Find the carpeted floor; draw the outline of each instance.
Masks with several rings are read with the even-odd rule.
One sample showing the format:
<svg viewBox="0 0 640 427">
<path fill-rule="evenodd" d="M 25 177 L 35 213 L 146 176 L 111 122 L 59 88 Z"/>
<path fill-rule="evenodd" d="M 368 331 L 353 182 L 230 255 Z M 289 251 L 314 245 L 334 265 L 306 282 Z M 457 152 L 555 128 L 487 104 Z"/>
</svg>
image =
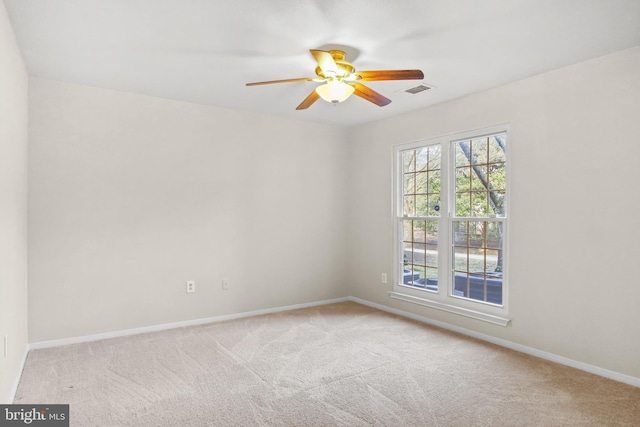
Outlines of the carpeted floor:
<svg viewBox="0 0 640 427">
<path fill-rule="evenodd" d="M 70 403 L 72 426 L 357 426 L 365 425 L 406 426 L 640 426 L 640 389 L 462 336 L 351 302 L 347 302 L 179 329 L 40 350 L 30 351 L 14 403 Z"/>
</svg>

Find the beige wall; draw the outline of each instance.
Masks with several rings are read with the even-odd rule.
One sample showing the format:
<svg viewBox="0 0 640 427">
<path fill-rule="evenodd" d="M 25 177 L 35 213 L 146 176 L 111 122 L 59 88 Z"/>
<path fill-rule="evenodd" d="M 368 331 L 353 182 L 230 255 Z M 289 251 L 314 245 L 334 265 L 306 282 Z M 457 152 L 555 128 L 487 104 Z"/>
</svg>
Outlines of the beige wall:
<svg viewBox="0 0 640 427">
<path fill-rule="evenodd" d="M 30 82 L 29 303 L 29 340 L 36 342 L 330 299 L 347 296 L 347 212 L 345 132 L 341 129 L 235 111 L 33 78 Z M 196 294 L 185 294 L 186 280 L 196 280 Z M 232 289 L 222 291 L 221 278 L 229 278 Z"/>
<path fill-rule="evenodd" d="M 27 107 L 28 77 L 3 3 L 0 1 L 0 403 L 8 402 L 19 372 L 20 366 L 27 347 Z M 5 359 L 3 341 L 6 336 L 8 353 Z"/>
<path fill-rule="evenodd" d="M 350 136 L 350 261 L 349 282 L 351 295 L 631 376 L 640 378 L 640 276 L 636 268 L 640 254 L 640 198 L 637 183 L 637 161 L 640 157 L 640 48 L 635 48 L 420 111 L 352 129 Z M 392 286 L 380 284 L 380 272 L 392 273 L 392 220 L 391 153 L 395 144 L 484 127 L 510 121 L 511 183 L 510 240 L 510 316 L 513 325 L 505 328 L 391 299 L 387 293 Z"/>
</svg>

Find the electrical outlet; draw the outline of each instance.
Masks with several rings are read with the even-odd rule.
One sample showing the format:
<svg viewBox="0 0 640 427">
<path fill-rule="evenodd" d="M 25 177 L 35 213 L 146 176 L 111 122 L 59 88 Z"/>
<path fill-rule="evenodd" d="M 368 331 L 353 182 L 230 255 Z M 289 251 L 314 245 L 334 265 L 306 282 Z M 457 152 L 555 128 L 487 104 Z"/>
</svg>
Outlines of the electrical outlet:
<svg viewBox="0 0 640 427">
<path fill-rule="evenodd" d="M 230 289 L 230 283 L 229 279 L 223 278 L 222 281 L 222 288 L 223 290 L 227 290 Z"/>
<path fill-rule="evenodd" d="M 8 335 L 5 335 L 3 339 L 3 345 L 4 351 L 3 349 L 4 358 L 7 358 L 8 356 Z"/>
<path fill-rule="evenodd" d="M 186 284 L 186 293 L 194 293 L 195 291 L 195 281 L 187 281 Z"/>
<path fill-rule="evenodd" d="M 381 281 L 383 284 L 387 284 L 387 275 L 386 273 L 382 273 L 381 276 Z"/>
</svg>

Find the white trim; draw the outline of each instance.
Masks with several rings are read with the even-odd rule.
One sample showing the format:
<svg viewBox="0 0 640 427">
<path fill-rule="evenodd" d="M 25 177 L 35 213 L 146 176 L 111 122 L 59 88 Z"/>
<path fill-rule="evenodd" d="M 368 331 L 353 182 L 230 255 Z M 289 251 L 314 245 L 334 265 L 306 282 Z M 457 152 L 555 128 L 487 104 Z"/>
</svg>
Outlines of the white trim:
<svg viewBox="0 0 640 427">
<path fill-rule="evenodd" d="M 226 315 L 177 322 L 110 332 L 47 341 L 37 342 L 29 344 L 29 350 L 41 349 L 106 339 L 159 331 L 184 327 L 224 321 L 260 315 L 287 311 L 316 306 L 348 301 L 349 297 L 345 297 L 335 299 L 285 306 L 271 308 Z"/>
<path fill-rule="evenodd" d="M 508 133 L 510 126 L 510 122 L 505 122 L 497 124 L 486 127 L 482 127 L 470 130 L 443 135 L 443 138 L 447 139 L 449 143 L 454 143 L 470 139 L 477 138 L 481 138 L 505 132 Z"/>
<path fill-rule="evenodd" d="M 453 305 L 447 304 L 432 300 L 422 298 L 398 292 L 389 291 L 388 295 L 392 298 L 436 309 L 490 323 L 505 327 L 509 325 L 510 319 L 489 314 Z"/>
<path fill-rule="evenodd" d="M 267 309 L 214 317 L 139 328 L 58 340 L 47 341 L 29 344 L 28 350 L 39 349 L 117 337 L 194 325 L 230 320 L 258 315 L 274 313 L 346 301 L 350 301 L 408 318 L 498 345 L 507 348 L 587 372 L 634 386 L 640 387 L 640 378 L 634 377 L 581 362 L 520 344 L 424 317 L 408 312 L 354 297 L 344 297 L 335 299 Z M 27 356 L 26 348 L 20 367 L 20 373 L 17 377 L 10 395 L 11 403 L 15 396 Z"/>
<path fill-rule="evenodd" d="M 28 354 L 30 348 L 28 344 L 26 344 L 24 350 L 23 355 L 19 367 L 18 374 L 17 374 L 12 387 L 9 394 L 9 404 L 13 403 L 21 378 L 26 361 Z"/>
<path fill-rule="evenodd" d="M 613 371 L 571 359 L 541 350 L 470 330 L 452 325 L 447 323 L 434 320 L 425 317 L 358 298 L 354 297 L 347 298 L 354 302 L 424 323 L 435 326 L 507 348 L 577 369 L 637 387 L 640 387 L 640 378 L 635 377 Z"/>
</svg>

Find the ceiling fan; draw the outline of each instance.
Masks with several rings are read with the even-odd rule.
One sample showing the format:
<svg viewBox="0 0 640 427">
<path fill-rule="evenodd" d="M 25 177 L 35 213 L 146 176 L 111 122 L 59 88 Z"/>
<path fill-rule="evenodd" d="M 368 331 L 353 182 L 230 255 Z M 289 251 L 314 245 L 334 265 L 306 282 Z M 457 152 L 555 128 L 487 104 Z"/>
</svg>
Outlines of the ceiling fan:
<svg viewBox="0 0 640 427">
<path fill-rule="evenodd" d="M 315 88 L 296 108 L 298 110 L 306 109 L 320 98 L 328 102 L 335 104 L 342 102 L 354 94 L 381 107 L 389 104 L 391 100 L 359 82 L 393 80 L 402 80 L 423 79 L 425 74 L 420 70 L 384 70 L 356 72 L 354 66 L 345 60 L 346 53 L 341 50 L 333 50 L 325 51 L 312 49 L 311 52 L 318 64 L 315 70 L 317 77 L 299 78 L 248 83 L 245 86 L 251 86 L 280 83 L 311 81 L 323 83 Z"/>
</svg>

